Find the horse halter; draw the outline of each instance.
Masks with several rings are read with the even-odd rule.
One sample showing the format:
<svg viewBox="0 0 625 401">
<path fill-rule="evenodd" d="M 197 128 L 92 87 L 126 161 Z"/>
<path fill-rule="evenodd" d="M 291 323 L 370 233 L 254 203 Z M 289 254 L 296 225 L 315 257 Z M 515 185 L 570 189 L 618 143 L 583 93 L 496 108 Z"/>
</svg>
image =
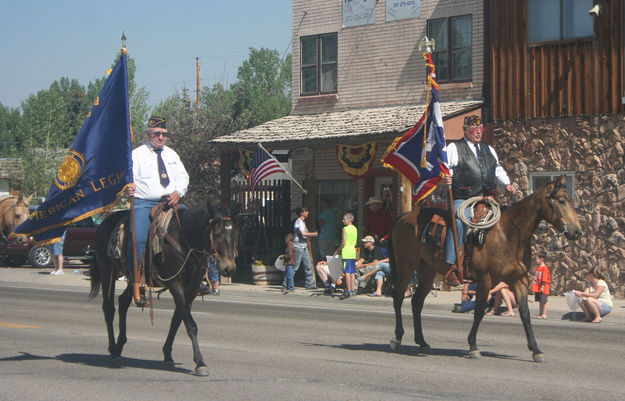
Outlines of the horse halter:
<svg viewBox="0 0 625 401">
<path fill-rule="evenodd" d="M 213 236 L 213 230 L 214 224 L 217 219 L 227 222 L 232 222 L 232 218 L 227 216 L 225 217 L 212 218 L 209 220 L 210 230 L 210 243 L 209 258 L 216 258 L 219 254 L 215 248 Z M 233 227 L 232 223 L 225 225 L 224 229 L 227 231 L 232 231 Z M 236 238 L 234 241 L 235 256 L 236 258 Z"/>
<path fill-rule="evenodd" d="M 564 234 L 568 234 L 568 226 L 563 217 L 562 214 L 556 205 L 556 198 L 555 200 L 553 196 L 553 192 L 551 193 L 549 197 L 548 203 L 550 207 L 552 215 L 556 215 L 558 220 L 559 220 L 562 227 L 561 229 L 561 233 Z"/>
</svg>

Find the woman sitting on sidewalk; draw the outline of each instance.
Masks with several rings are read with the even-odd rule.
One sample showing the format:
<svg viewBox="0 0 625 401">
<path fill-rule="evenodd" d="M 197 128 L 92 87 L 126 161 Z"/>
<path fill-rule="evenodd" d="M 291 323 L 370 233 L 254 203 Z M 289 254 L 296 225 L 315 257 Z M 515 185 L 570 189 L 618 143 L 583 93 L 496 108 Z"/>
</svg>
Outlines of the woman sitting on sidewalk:
<svg viewBox="0 0 625 401">
<path fill-rule="evenodd" d="M 500 306 L 501 306 L 502 300 L 505 301 L 507 307 L 507 311 L 501 314 L 501 316 L 515 316 L 513 308 L 517 306 L 514 295 L 507 284 L 503 282 L 501 282 L 488 292 L 487 304 L 491 299 L 494 295 L 495 297 L 494 306 L 492 310 L 486 313 L 488 315 L 498 314 L 497 312 Z"/>
<path fill-rule="evenodd" d="M 589 285 L 583 292 L 579 291 L 575 291 L 575 295 L 582 297 L 582 301 L 580 305 L 584 313 L 584 321 L 588 322 L 599 323 L 602 321 L 602 317 L 610 313 L 613 305 L 609 289 L 601 274 L 594 267 L 586 272 L 585 278 Z"/>
</svg>

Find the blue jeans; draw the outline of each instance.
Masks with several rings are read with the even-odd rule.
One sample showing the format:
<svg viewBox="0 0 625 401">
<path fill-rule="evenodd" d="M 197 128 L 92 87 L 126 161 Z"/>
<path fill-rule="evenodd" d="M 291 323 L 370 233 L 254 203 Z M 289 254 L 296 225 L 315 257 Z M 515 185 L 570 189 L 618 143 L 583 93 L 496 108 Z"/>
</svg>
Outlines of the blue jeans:
<svg viewBox="0 0 625 401">
<path fill-rule="evenodd" d="M 151 209 L 161 201 L 154 201 L 137 198 L 134 198 L 135 231 L 137 263 L 139 267 L 147 243 L 149 228 L 151 223 L 150 214 Z M 130 281 L 134 281 L 134 265 L 132 249 L 132 224 L 129 223 L 130 225 L 127 257 L 128 277 Z M 184 205 L 180 204 L 181 208 L 186 208 Z"/>
<path fill-rule="evenodd" d="M 150 212 L 152 208 L 160 202 L 158 201 L 152 201 L 138 198 L 134 198 L 135 231 L 137 263 L 139 267 L 146 246 L 149 229 L 151 221 L 150 218 Z M 134 268 L 132 240 L 132 224 L 130 223 L 130 228 L 129 232 L 127 257 L 128 275 L 129 281 L 134 281 Z"/>
<path fill-rule="evenodd" d="M 450 226 L 447 232 L 445 248 L 445 257 L 446 263 L 451 264 L 455 264 L 457 259 L 456 254 L 454 240 L 453 230 Z M 457 211 L 459 207 L 465 200 L 463 199 L 455 199 L 453 203 L 454 203 L 454 210 L 456 214 L 456 223 L 458 238 L 458 243 L 459 251 L 461 250 L 464 243 L 464 237 L 466 228 L 462 222 L 457 215 Z M 468 207 L 465 211 L 465 216 L 470 219 L 470 210 Z"/>
<path fill-rule="evenodd" d="M 209 282 L 218 282 L 220 279 L 219 272 L 216 266 L 215 258 L 211 257 L 209 259 L 209 264 L 207 273 L 208 277 Z"/>
<path fill-rule="evenodd" d="M 296 247 L 296 262 L 294 266 L 296 272 L 299 268 L 299 267 L 302 262 L 304 266 L 305 278 L 305 287 L 309 288 L 314 286 L 314 282 L 312 274 L 312 266 L 309 253 L 307 248 L 302 248 Z"/>
<path fill-rule="evenodd" d="M 286 265 L 285 270 L 285 275 L 284 279 L 285 283 L 284 288 L 290 291 L 294 291 L 294 272 L 293 265 Z"/>
<path fill-rule="evenodd" d="M 390 270 L 390 266 L 389 262 L 379 262 L 376 266 L 377 271 L 375 275 L 375 279 L 377 280 L 381 280 L 385 277 L 390 277 L 391 273 Z"/>
<path fill-rule="evenodd" d="M 471 298 L 465 301 L 461 302 L 461 311 L 462 313 L 473 310 L 475 308 L 476 302 L 476 301 L 472 299 L 472 296 Z"/>
</svg>

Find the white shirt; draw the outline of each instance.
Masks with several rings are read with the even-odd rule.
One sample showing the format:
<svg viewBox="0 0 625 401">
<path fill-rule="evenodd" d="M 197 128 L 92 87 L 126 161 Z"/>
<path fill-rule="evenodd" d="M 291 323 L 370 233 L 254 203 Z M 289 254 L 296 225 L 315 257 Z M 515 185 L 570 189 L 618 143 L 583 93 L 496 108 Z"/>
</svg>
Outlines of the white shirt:
<svg viewBox="0 0 625 401">
<path fill-rule="evenodd" d="M 307 232 L 307 228 L 304 222 L 301 218 L 297 218 L 294 224 L 294 238 L 293 243 L 296 248 L 307 248 L 307 242 L 306 237 L 302 233 Z"/>
<path fill-rule="evenodd" d="M 189 177 L 177 153 L 171 148 L 164 146 L 161 155 L 171 182 L 164 188 L 160 182 L 158 170 L 157 154 L 149 143 L 145 143 L 132 151 L 133 168 L 133 172 L 135 187 L 135 197 L 147 200 L 160 200 L 163 195 L 168 195 L 175 191 L 182 197 L 186 194 L 189 181 Z"/>
<path fill-rule="evenodd" d="M 491 153 L 494 157 L 497 163 L 495 171 L 495 175 L 498 182 L 501 186 L 505 186 L 510 184 L 510 180 L 506 172 L 503 168 L 499 163 L 498 157 L 493 147 L 489 145 L 482 143 L 482 146 L 488 146 Z M 450 173 L 453 177 L 453 168 L 457 166 L 459 161 L 458 152 L 455 141 L 446 146 L 448 165 Z M 466 137 L 462 139 L 468 143 L 469 147 L 475 156 L 477 157 L 477 153 L 474 144 L 468 141 Z"/>
</svg>

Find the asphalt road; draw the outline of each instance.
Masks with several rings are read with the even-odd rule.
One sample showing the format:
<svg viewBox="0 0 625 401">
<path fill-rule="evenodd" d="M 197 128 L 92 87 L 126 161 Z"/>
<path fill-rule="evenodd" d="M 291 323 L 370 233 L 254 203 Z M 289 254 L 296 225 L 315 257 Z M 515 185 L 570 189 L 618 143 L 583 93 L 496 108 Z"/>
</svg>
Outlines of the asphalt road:
<svg viewBox="0 0 625 401">
<path fill-rule="evenodd" d="M 625 329 L 620 325 L 593 325 L 554 319 L 534 323 L 537 339 L 547 361 L 541 364 L 532 362 L 519 318 L 488 317 L 482 324 L 477 342 L 484 356 L 481 360 L 468 360 L 466 339 L 473 316 L 444 313 L 436 306 L 425 306 L 424 331 L 432 350 L 428 355 L 419 354 L 412 340 L 413 333 L 408 301 L 404 307 L 405 343 L 397 354 L 389 351 L 388 342 L 395 328 L 390 298 L 373 303 L 351 300 L 341 301 L 322 296 L 297 295 L 283 296 L 278 293 L 226 293 L 219 297 L 207 297 L 194 303 L 194 316 L 199 328 L 201 349 L 210 371 L 209 378 L 194 377 L 191 345 L 185 331 L 181 329 L 174 345 L 175 368 L 169 369 L 161 364 L 161 350 L 171 318 L 172 303 L 168 295 L 155 302 L 153 326 L 148 312 L 133 307 L 129 312 L 128 339 L 121 368 L 112 368 L 107 351 L 107 339 L 99 298 L 88 302 L 84 288 L 34 288 L 6 283 L 0 285 L 0 400 L 310 400 L 327 399 L 350 400 L 408 400 L 423 399 L 464 400 L 614 400 L 625 399 L 623 371 Z"/>
</svg>

